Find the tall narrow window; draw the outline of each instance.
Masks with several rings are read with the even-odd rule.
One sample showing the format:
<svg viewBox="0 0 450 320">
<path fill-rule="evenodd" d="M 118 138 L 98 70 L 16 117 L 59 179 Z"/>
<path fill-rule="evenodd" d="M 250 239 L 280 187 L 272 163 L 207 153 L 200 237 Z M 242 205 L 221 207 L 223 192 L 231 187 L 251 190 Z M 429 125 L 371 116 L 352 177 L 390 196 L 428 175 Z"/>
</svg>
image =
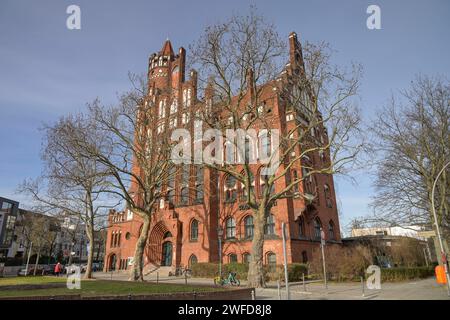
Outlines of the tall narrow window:
<svg viewBox="0 0 450 320">
<path fill-rule="evenodd" d="M 328 235 L 331 240 L 335 240 L 335 237 L 334 224 L 332 220 L 329 221 L 328 230 Z"/>
<path fill-rule="evenodd" d="M 237 194 L 237 182 L 235 177 L 231 175 L 229 175 L 226 177 L 225 184 L 225 201 L 228 202 L 233 202 L 236 200 Z"/>
<path fill-rule="evenodd" d="M 254 226 L 253 217 L 249 215 L 244 220 L 245 238 L 253 238 L 254 228 Z"/>
<path fill-rule="evenodd" d="M 275 253 L 271 252 L 268 252 L 266 256 L 267 264 L 269 267 L 270 272 L 275 272 L 276 270 L 276 257 Z"/>
<path fill-rule="evenodd" d="M 183 187 L 181 190 L 181 195 L 180 204 L 183 205 L 187 205 L 189 201 L 189 188 L 187 187 Z"/>
<path fill-rule="evenodd" d="M 260 159 L 269 159 L 271 155 L 271 137 L 268 131 L 266 130 L 265 130 L 261 133 L 260 138 L 260 142 L 261 154 L 259 155 Z"/>
<path fill-rule="evenodd" d="M 314 239 L 316 240 L 320 240 L 321 238 L 321 223 L 319 218 L 315 218 L 314 221 L 313 225 L 314 229 Z"/>
<path fill-rule="evenodd" d="M 250 185 L 249 190 L 250 188 L 250 195 L 253 194 L 254 194 L 255 186 L 255 180 L 254 176 L 252 172 L 250 172 L 249 175 L 249 179 Z M 242 200 L 246 200 L 247 196 L 247 188 L 245 188 L 244 184 L 240 183 L 241 189 L 241 196 Z M 242 172 L 243 175 L 246 176 L 245 172 Z"/>
<path fill-rule="evenodd" d="M 299 232 L 299 236 L 300 238 L 305 236 L 305 232 L 304 219 L 303 217 L 299 217 L 298 220 Z"/>
<path fill-rule="evenodd" d="M 271 214 L 269 214 L 266 218 L 266 222 L 264 227 L 265 231 L 264 229 L 266 235 L 274 235 L 275 233 L 275 227 L 274 216 Z"/>
<path fill-rule="evenodd" d="M 197 166 L 196 169 L 196 178 L 195 199 L 197 203 L 202 202 L 204 198 L 204 180 L 203 167 L 199 166 Z"/>
<path fill-rule="evenodd" d="M 330 208 L 332 207 L 332 202 L 330 188 L 326 183 L 324 186 L 324 194 L 326 202 L 326 206 Z"/>
<path fill-rule="evenodd" d="M 227 239 L 235 238 L 236 234 L 236 224 L 234 219 L 232 218 L 228 218 L 226 221 L 226 235 Z"/>
<path fill-rule="evenodd" d="M 190 240 L 194 241 L 198 240 L 198 221 L 194 219 L 193 221 L 192 219 L 191 225 L 190 236 Z"/>
</svg>

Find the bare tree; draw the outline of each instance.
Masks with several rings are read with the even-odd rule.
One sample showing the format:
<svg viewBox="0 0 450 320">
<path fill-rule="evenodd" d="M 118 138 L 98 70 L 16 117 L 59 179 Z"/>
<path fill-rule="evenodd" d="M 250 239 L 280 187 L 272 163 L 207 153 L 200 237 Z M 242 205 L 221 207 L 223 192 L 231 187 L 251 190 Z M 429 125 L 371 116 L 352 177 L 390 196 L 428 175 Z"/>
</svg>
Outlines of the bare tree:
<svg viewBox="0 0 450 320">
<path fill-rule="evenodd" d="M 380 111 L 372 128 L 375 135 L 373 146 L 380 156 L 377 169 L 376 192 L 373 203 L 374 213 L 368 220 L 373 221 L 381 221 L 391 225 L 401 225 L 405 226 L 420 225 L 430 228 L 434 222 L 431 210 L 431 194 L 433 183 L 438 173 L 450 159 L 450 85 L 444 78 L 436 77 L 419 76 L 411 84 L 410 88 L 401 92 L 400 97 L 392 97 L 389 104 Z M 450 229 L 449 199 L 450 195 L 450 168 L 446 169 L 438 181 L 435 194 L 435 202 L 439 225 L 443 228 L 444 237 L 448 240 Z"/>
<path fill-rule="evenodd" d="M 84 224 L 89 242 L 89 253 L 85 278 L 91 278 L 94 253 L 95 232 L 96 226 L 104 217 L 106 211 L 112 206 L 105 201 L 106 190 L 109 188 L 107 171 L 95 159 L 84 157 L 84 152 L 81 148 L 80 140 L 86 143 L 94 141 L 98 137 L 91 121 L 82 115 L 64 117 L 54 124 L 44 126 L 45 137 L 43 145 L 42 156 L 45 168 L 43 175 L 38 179 L 25 181 L 19 188 L 19 190 L 32 196 L 40 209 L 55 216 L 59 216 L 63 213 L 69 216 L 73 216 Z"/>
<path fill-rule="evenodd" d="M 21 223 L 22 229 L 22 233 L 27 243 L 27 247 L 31 243 L 36 256 L 35 264 L 33 274 L 36 275 L 40 257 L 46 253 L 50 256 L 52 255 L 52 247 L 57 236 L 57 230 L 54 219 L 52 217 L 41 214 L 29 212 L 24 212 Z"/>
<path fill-rule="evenodd" d="M 264 287 L 263 260 L 264 228 L 271 209 L 280 198 L 303 198 L 307 204 L 318 195 L 309 186 L 315 175 L 342 172 L 350 168 L 363 145 L 356 137 L 360 120 L 358 110 L 352 103 L 358 88 L 361 68 L 354 66 L 348 73 L 330 63 L 332 50 L 325 44 L 307 44 L 303 51 L 294 34 L 290 36 L 289 64 L 285 65 L 287 57 L 285 44 L 280 39 L 273 26 L 252 8 L 247 16 L 235 15 L 223 23 L 207 27 L 199 41 L 192 46 L 192 61 L 199 71 L 199 80 L 204 86 L 206 108 L 199 106 L 198 119 L 220 132 L 220 139 L 214 138 L 225 146 L 225 154 L 216 151 L 205 165 L 232 179 L 231 184 L 239 183 L 243 191 L 242 201 L 253 213 L 254 229 L 250 265 L 248 275 L 249 287 Z M 285 125 L 279 120 L 290 114 L 294 124 Z M 324 161 L 314 164 L 307 159 L 318 154 Z M 266 156 L 263 163 L 261 155 L 255 156 L 258 145 Z M 262 187 L 259 193 L 255 187 L 255 177 L 261 181 Z M 227 129 L 242 133 L 230 138 Z M 260 173 L 261 164 L 265 169 L 276 168 Z M 255 129 L 253 138 L 247 134 Z"/>
<path fill-rule="evenodd" d="M 107 192 L 126 201 L 127 207 L 142 220 L 142 226 L 135 250 L 133 266 L 131 270 L 130 280 L 143 280 L 144 256 L 144 250 L 148 240 L 149 229 L 153 215 L 165 196 L 162 186 L 170 178 L 172 164 L 169 160 L 171 147 L 167 129 L 160 132 L 157 125 L 158 115 L 153 107 L 154 101 L 145 98 L 147 94 L 147 85 L 143 77 L 131 75 L 130 79 L 134 87 L 119 97 L 119 104 L 109 107 L 101 105 L 100 101 L 96 100 L 89 107 L 89 117 L 95 122 L 97 130 L 96 140 L 89 143 L 80 142 L 85 157 L 101 163 L 112 179 Z"/>
</svg>

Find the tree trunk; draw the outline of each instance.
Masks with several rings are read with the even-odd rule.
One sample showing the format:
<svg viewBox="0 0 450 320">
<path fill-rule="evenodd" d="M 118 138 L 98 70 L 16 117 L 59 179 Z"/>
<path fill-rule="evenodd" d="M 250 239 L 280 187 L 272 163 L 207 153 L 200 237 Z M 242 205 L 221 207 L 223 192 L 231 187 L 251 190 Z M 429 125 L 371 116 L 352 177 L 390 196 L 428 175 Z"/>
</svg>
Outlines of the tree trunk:
<svg viewBox="0 0 450 320">
<path fill-rule="evenodd" d="M 144 253 L 145 247 L 147 243 L 150 224 L 150 219 L 148 216 L 144 216 L 143 219 L 144 220 L 141 233 L 137 241 L 133 260 L 133 265 L 131 271 L 130 280 L 135 281 L 143 281 Z"/>
<path fill-rule="evenodd" d="M 33 275 L 36 276 L 37 269 L 39 261 L 40 255 L 40 248 L 37 253 L 37 257 L 36 258 L 34 270 Z"/>
<path fill-rule="evenodd" d="M 92 225 L 86 224 L 86 233 L 88 237 L 89 241 L 89 249 L 88 258 L 85 275 L 84 276 L 85 279 L 91 279 L 92 277 L 92 268 L 94 252 L 94 230 Z"/>
<path fill-rule="evenodd" d="M 258 288 L 265 287 L 265 283 L 263 265 L 263 256 L 264 234 L 265 216 L 265 212 L 264 207 L 261 206 L 255 213 L 254 222 L 254 232 L 252 242 L 252 247 L 251 258 L 249 266 L 248 277 L 248 286 L 251 287 Z"/>
</svg>

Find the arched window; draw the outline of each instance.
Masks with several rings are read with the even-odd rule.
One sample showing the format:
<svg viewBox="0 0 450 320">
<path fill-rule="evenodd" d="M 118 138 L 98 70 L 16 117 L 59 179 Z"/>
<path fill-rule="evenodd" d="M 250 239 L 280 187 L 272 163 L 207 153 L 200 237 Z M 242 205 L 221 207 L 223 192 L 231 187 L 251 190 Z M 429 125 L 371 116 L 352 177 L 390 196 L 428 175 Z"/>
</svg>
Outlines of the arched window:
<svg viewBox="0 0 450 320">
<path fill-rule="evenodd" d="M 190 240 L 194 241 L 198 240 L 198 221 L 194 219 L 191 223 L 190 234 Z"/>
<path fill-rule="evenodd" d="M 164 118 L 165 116 L 165 100 L 161 100 L 159 103 L 159 118 Z"/>
<path fill-rule="evenodd" d="M 313 224 L 314 230 L 314 239 L 316 240 L 320 240 L 321 238 L 321 223 L 319 218 L 317 216 L 314 220 Z"/>
<path fill-rule="evenodd" d="M 227 239 L 234 238 L 236 237 L 236 224 L 234 219 L 232 218 L 228 218 L 226 221 L 226 235 Z"/>
<path fill-rule="evenodd" d="M 121 239 L 121 231 L 119 231 L 118 236 L 117 246 L 120 247 Z"/>
<path fill-rule="evenodd" d="M 180 204 L 183 205 L 187 205 L 189 201 L 189 188 L 187 187 L 183 187 L 181 190 L 181 195 Z"/>
<path fill-rule="evenodd" d="M 249 216 L 245 217 L 244 222 L 245 239 L 246 238 L 253 238 L 254 229 L 254 225 L 253 218 L 250 214 Z"/>
<path fill-rule="evenodd" d="M 303 217 L 299 217 L 298 220 L 298 224 L 299 236 L 300 238 L 305 236 L 305 232 L 304 219 Z"/>
<path fill-rule="evenodd" d="M 170 202 L 168 203 L 172 205 L 174 204 L 174 200 L 175 192 L 173 189 L 169 189 L 167 193 L 167 201 Z"/>
<path fill-rule="evenodd" d="M 236 162 L 236 158 L 235 145 L 231 142 L 229 141 L 225 143 L 225 163 L 230 164 L 235 164 Z"/>
<path fill-rule="evenodd" d="M 230 175 L 228 175 L 225 180 L 225 201 L 228 202 L 232 202 L 236 200 L 237 194 L 237 184 L 236 179 L 234 176 Z"/>
<path fill-rule="evenodd" d="M 331 240 L 335 240 L 334 224 L 332 220 L 330 220 L 328 226 L 328 235 Z"/>
<path fill-rule="evenodd" d="M 262 175 L 261 173 L 264 172 L 262 167 L 260 170 L 260 195 L 262 198 L 263 196 L 266 191 L 269 179 L 269 175 Z M 275 192 L 275 185 L 272 183 L 270 191 L 270 195 L 274 194 Z"/>
<path fill-rule="evenodd" d="M 195 198 L 196 202 L 199 203 L 203 201 L 204 197 L 204 178 L 203 169 L 201 166 L 197 166 L 196 169 L 196 179 Z"/>
<path fill-rule="evenodd" d="M 255 185 L 255 181 L 254 176 L 252 172 L 249 173 L 250 189 L 250 193 L 251 195 L 254 191 Z M 247 190 L 241 182 L 240 186 L 241 190 L 241 198 L 242 200 L 246 200 L 247 196 Z M 241 175 L 246 176 L 246 173 L 244 172 L 241 173 L 243 174 Z"/>
<path fill-rule="evenodd" d="M 251 258 L 251 254 L 249 253 L 245 253 L 242 255 L 242 259 L 243 263 L 248 264 L 250 263 Z"/>
<path fill-rule="evenodd" d="M 177 101 L 178 100 L 174 99 L 170 107 L 170 114 L 173 115 L 173 114 L 177 113 Z"/>
<path fill-rule="evenodd" d="M 237 263 L 237 255 L 233 253 L 229 254 L 229 263 Z"/>
<path fill-rule="evenodd" d="M 184 164 L 182 168 L 182 184 L 186 186 L 189 185 L 190 171 L 190 165 L 188 164 Z"/>
<path fill-rule="evenodd" d="M 269 266 L 269 271 L 271 272 L 275 272 L 276 270 L 276 254 L 272 252 L 268 252 L 270 253 L 267 253 L 266 258 L 267 265 Z"/>
<path fill-rule="evenodd" d="M 266 218 L 266 222 L 264 227 L 264 231 L 266 235 L 274 235 L 275 233 L 275 227 L 274 216 L 271 214 L 269 214 Z"/>
<path fill-rule="evenodd" d="M 330 188 L 326 183 L 324 186 L 324 194 L 326 202 L 326 206 L 330 208 L 332 207 L 332 202 Z"/>
<path fill-rule="evenodd" d="M 125 236 L 126 241 L 127 240 L 130 240 L 131 239 L 131 235 L 130 232 L 127 232 Z"/>
<path fill-rule="evenodd" d="M 198 263 L 198 261 L 197 257 L 193 254 L 192 254 L 189 259 L 188 265 L 191 270 L 193 265 Z"/>
<path fill-rule="evenodd" d="M 259 154 L 259 158 L 262 159 L 270 159 L 271 153 L 271 137 L 269 131 L 263 129 L 260 135 L 260 143 L 261 153 Z"/>
</svg>

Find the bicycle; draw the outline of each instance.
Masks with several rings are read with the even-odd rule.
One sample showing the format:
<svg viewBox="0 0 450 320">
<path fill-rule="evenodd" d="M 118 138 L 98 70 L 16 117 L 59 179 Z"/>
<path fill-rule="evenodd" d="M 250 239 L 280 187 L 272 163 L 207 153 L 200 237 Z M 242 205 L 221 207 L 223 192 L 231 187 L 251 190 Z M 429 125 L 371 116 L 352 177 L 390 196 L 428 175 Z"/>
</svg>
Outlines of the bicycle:
<svg viewBox="0 0 450 320">
<path fill-rule="evenodd" d="M 218 285 L 222 286 L 231 284 L 233 286 L 240 286 L 240 280 L 236 278 L 236 273 L 234 272 L 229 272 L 227 277 L 225 278 L 224 278 L 220 275 L 215 277 L 214 279 L 214 283 L 217 287 Z"/>
<path fill-rule="evenodd" d="M 174 273 L 170 272 L 169 275 L 170 276 L 179 276 L 186 275 L 186 277 L 191 277 L 192 273 L 191 269 L 188 269 L 190 268 L 179 266 L 181 267 L 177 267 Z"/>
</svg>

